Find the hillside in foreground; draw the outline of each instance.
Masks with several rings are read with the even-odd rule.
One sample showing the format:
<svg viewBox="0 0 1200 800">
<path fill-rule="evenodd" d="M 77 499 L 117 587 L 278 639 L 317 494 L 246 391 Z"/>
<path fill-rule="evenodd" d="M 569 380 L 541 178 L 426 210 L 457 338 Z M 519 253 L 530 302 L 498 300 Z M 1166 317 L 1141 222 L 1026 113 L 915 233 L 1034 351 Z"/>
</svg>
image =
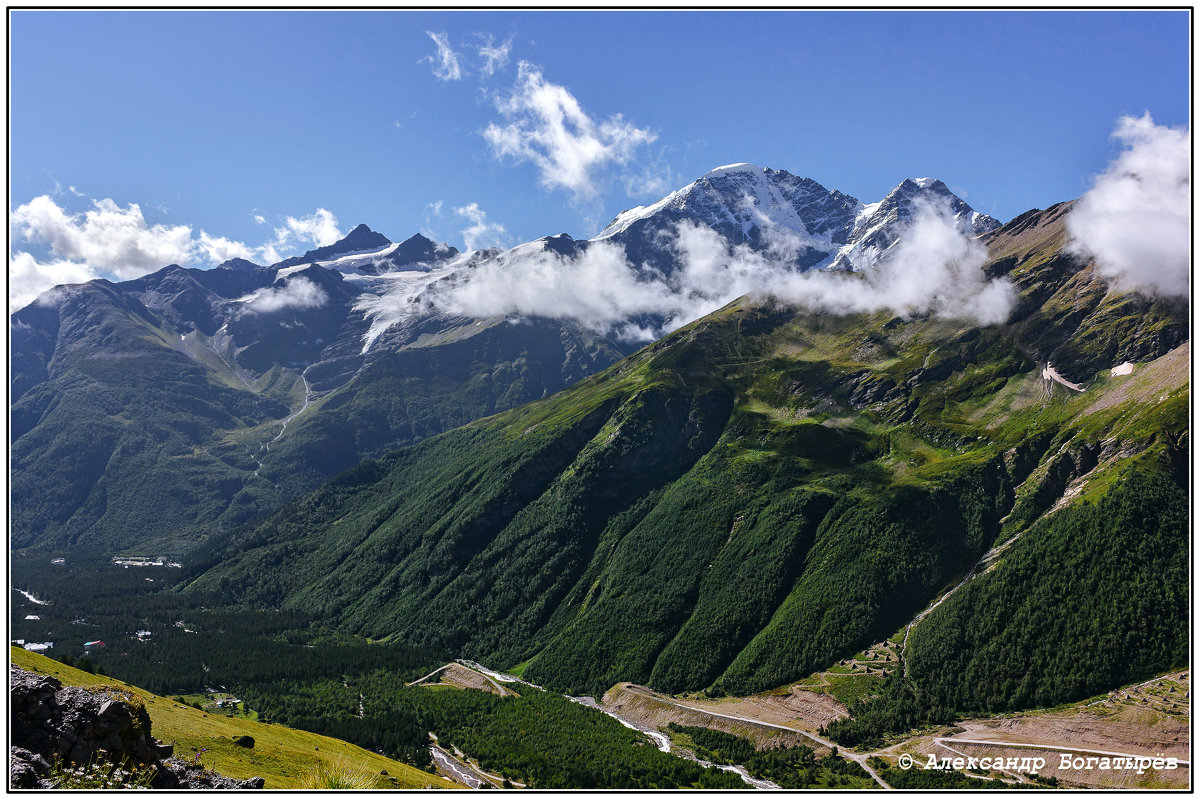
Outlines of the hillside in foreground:
<svg viewBox="0 0 1200 800">
<path fill-rule="evenodd" d="M 154 737 L 175 746 L 176 755 L 199 758 L 204 766 L 234 778 L 264 777 L 266 790 L 308 788 L 313 775 L 321 769 L 348 768 L 378 780 L 380 788 L 453 788 L 457 785 L 446 779 L 336 739 L 272 724 L 265 724 L 240 717 L 208 713 L 111 678 L 86 672 L 14 646 L 9 648 L 10 663 L 31 671 L 54 676 L 66 686 L 98 687 L 114 685 L 142 698 L 151 718 Z M 234 744 L 233 739 L 240 736 L 253 736 L 255 747 L 248 749 Z"/>
</svg>

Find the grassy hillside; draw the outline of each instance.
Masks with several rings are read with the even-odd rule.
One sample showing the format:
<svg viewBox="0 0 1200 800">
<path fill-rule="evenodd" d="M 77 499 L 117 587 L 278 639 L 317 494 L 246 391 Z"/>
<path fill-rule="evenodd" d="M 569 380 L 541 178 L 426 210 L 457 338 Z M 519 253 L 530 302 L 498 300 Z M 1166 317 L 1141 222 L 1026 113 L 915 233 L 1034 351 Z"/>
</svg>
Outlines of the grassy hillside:
<svg viewBox="0 0 1200 800">
<path fill-rule="evenodd" d="M 117 685 L 143 698 L 152 721 L 152 734 L 160 740 L 175 745 L 175 755 L 186 758 L 203 749 L 200 761 L 204 766 L 234 778 L 264 777 L 266 789 L 292 789 L 310 787 L 311 776 L 322 767 L 328 769 L 344 767 L 378 779 L 378 788 L 454 788 L 456 783 L 336 739 L 241 718 L 210 714 L 113 679 L 81 671 L 18 647 L 10 647 L 10 662 L 32 671 L 55 676 L 65 685 L 89 687 L 104 685 Z M 233 744 L 233 736 L 253 736 L 256 745 L 250 750 Z"/>
</svg>

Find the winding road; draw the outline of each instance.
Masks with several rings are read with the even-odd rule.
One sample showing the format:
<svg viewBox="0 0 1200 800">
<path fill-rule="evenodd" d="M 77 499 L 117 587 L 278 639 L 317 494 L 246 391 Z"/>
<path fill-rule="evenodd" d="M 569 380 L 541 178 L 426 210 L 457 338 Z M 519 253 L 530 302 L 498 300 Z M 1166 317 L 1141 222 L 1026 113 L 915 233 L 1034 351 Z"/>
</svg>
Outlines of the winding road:
<svg viewBox="0 0 1200 800">
<path fill-rule="evenodd" d="M 805 730 L 746 717 L 724 714 L 697 707 L 657 694 L 647 692 L 631 685 L 627 690 L 658 701 L 694 712 L 721 718 L 763 726 L 800 734 L 831 750 L 837 749 L 838 753 L 858 763 L 882 788 L 889 789 L 893 788 L 867 764 L 867 758 L 877 754 L 873 753 L 862 754 L 840 747 L 831 741 Z"/>
<path fill-rule="evenodd" d="M 659 750 L 665 753 L 672 753 L 669 737 L 657 730 L 651 730 L 635 725 L 603 707 L 592 697 L 575 697 L 564 695 L 570 701 L 586 706 L 613 718 L 626 727 L 644 734 L 653 740 Z M 777 790 L 782 788 L 770 781 L 753 777 L 740 765 L 717 764 L 700 759 L 693 754 L 677 751 L 675 755 L 695 762 L 705 767 L 710 767 L 737 774 L 749 785 L 757 789 Z M 514 676 L 494 671 L 474 661 L 459 659 L 457 664 L 480 673 L 495 683 L 519 683 L 545 691 L 542 687 Z M 437 674 L 451 665 L 446 664 L 408 685 L 419 683 Z M 889 788 L 872 770 L 864 764 L 864 768 L 882 785 Z"/>
</svg>

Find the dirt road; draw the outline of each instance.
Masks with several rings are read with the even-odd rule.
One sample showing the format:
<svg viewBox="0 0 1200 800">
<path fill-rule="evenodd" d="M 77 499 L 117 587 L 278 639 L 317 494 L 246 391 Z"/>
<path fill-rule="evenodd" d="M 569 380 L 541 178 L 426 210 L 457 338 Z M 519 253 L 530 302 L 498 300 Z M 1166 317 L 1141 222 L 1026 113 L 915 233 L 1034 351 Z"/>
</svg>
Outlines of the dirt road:
<svg viewBox="0 0 1200 800">
<path fill-rule="evenodd" d="M 861 754 L 839 747 L 834 743 L 816 734 L 789 726 L 734 715 L 724 714 L 690 704 L 661 695 L 644 688 L 630 685 L 627 690 L 670 705 L 711 716 L 797 733 L 830 750 L 837 750 L 840 754 L 858 763 L 882 788 L 892 789 L 867 763 L 867 759 L 873 754 Z"/>
</svg>

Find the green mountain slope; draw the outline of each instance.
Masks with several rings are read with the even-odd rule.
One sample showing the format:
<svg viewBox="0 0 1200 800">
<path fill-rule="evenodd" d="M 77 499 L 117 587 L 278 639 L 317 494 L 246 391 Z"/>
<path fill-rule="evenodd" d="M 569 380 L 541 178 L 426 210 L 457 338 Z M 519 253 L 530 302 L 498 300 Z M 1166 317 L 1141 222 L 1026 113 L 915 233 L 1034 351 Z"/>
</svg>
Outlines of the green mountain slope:
<svg viewBox="0 0 1200 800">
<path fill-rule="evenodd" d="M 287 414 L 286 397 L 277 390 L 252 393 L 242 389 L 230 371 L 192 357 L 176 347 L 180 336 L 166 328 L 154 313 L 107 282 L 98 281 L 77 288 L 53 310 L 33 306 L 13 317 L 15 327 L 37 315 L 58 326 L 44 378 L 14 398 L 11 411 L 12 546 L 19 548 L 50 541 L 59 546 L 106 542 L 120 548 L 140 539 L 154 544 L 174 535 L 185 520 L 200 518 L 212 524 L 231 506 L 253 468 L 233 434 L 262 426 Z M 14 357 L 14 386 L 20 383 L 19 375 L 35 372 L 29 361 Z M 14 352 L 24 350 L 14 331 Z M 33 337 L 40 331 L 32 326 L 24 334 Z"/>
<path fill-rule="evenodd" d="M 1188 614 L 1188 537 L 1188 493 L 1160 464 L 1137 464 L 1095 501 L 1062 510 L 1013 545 L 1011 553 L 992 571 L 969 583 L 912 632 L 909 675 L 929 703 L 948 708 L 996 711 L 1057 704 L 1064 698 L 1086 698 L 1188 662 Z"/>
<path fill-rule="evenodd" d="M 623 354 L 615 343 L 566 323 L 537 320 L 520 323 L 424 316 L 394 327 L 364 355 L 361 338 L 369 323 L 353 306 L 359 293 L 337 272 L 313 265 L 294 275 L 320 286 L 329 301 L 317 308 L 253 314 L 240 309 L 238 298 L 270 284 L 274 271 L 195 270 L 172 267 L 124 284 L 97 281 L 61 290 L 13 315 L 11 400 L 12 547 L 75 548 L 78 553 L 178 554 L 207 536 L 257 518 L 360 461 L 495 412 L 538 399 L 616 361 Z"/>
<path fill-rule="evenodd" d="M 1033 534 L 1034 524 L 1092 477 L 1086 495 L 1106 495 L 1112 475 L 1133 459 L 1164 459 L 1187 425 L 1188 374 L 1170 366 L 1186 355 L 1186 305 L 1112 293 L 1088 266 L 1064 257 L 1061 207 L 1021 217 L 990 235 L 990 273 L 1011 275 L 1023 299 L 1007 325 L 982 329 L 963 321 L 809 314 L 741 301 L 697 322 L 554 397 L 477 422 L 351 470 L 251 530 L 212 544 L 197 565 L 196 588 L 224 590 L 249 602 L 313 611 L 358 634 L 444 647 L 498 665 L 523 665 L 525 677 L 555 687 L 596 693 L 623 679 L 667 690 L 758 691 L 795 679 L 893 633 L 976 564 L 996 544 Z M 1046 358 L 1087 391 L 1075 392 L 1041 377 Z M 1158 586 L 1138 586 L 1135 592 L 1177 592 L 1175 572 L 1164 572 Z M 1060 642 L 1067 653 L 1093 645 L 1077 630 Z M 1131 376 L 1108 376 L 1108 368 L 1128 359 L 1142 362 Z M 1169 603 L 1158 607 L 1168 628 L 1187 624 Z M 1090 329 L 1112 334 L 1102 347 L 1085 347 Z"/>
</svg>

